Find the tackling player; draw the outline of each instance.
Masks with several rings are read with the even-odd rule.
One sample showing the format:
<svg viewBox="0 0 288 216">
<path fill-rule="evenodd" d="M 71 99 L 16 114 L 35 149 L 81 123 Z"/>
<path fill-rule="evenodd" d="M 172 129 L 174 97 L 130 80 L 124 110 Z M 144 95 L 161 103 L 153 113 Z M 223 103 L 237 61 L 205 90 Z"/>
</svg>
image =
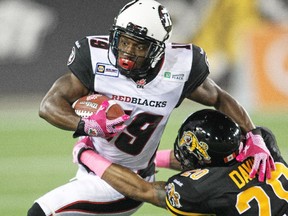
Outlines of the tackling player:
<svg viewBox="0 0 288 216">
<path fill-rule="evenodd" d="M 83 136 L 90 136 L 93 143 L 93 147 L 99 154 L 113 162 L 120 164 L 136 172 L 148 181 L 154 181 L 154 157 L 164 130 L 170 115 L 174 108 L 178 107 L 185 98 L 212 107 L 225 113 L 237 122 L 243 130 L 249 135 L 249 141 L 259 148 L 251 153 L 255 156 L 255 166 L 251 175 L 255 175 L 254 170 L 258 170 L 260 162 L 260 179 L 264 178 L 265 171 L 270 175 L 270 167 L 274 168 L 273 160 L 270 165 L 270 155 L 259 132 L 242 106 L 230 95 L 208 77 L 210 73 L 206 54 L 202 48 L 192 44 L 169 43 L 172 27 L 171 19 L 167 9 L 154 0 L 135 0 L 126 4 L 120 11 L 114 23 L 109 35 L 88 36 L 76 41 L 68 61 L 70 72 L 57 79 L 41 102 L 39 115 L 53 125 L 62 129 L 74 131 L 74 137 Z M 122 215 L 131 214 L 139 208 L 142 203 L 126 198 L 97 176 L 88 172 L 84 167 L 80 166 L 75 180 L 57 188 L 37 199 L 29 211 L 28 216 L 38 216 L 56 214 L 83 214 Z M 129 115 L 129 120 L 125 114 L 122 119 L 127 128 L 113 127 L 120 122 L 110 121 L 103 121 L 97 113 L 87 118 L 79 118 L 71 107 L 72 103 L 90 92 L 94 92 L 105 95 L 116 100 Z M 86 165 L 95 164 L 93 156 L 88 155 L 82 163 Z"/>
<path fill-rule="evenodd" d="M 248 177 L 252 167 L 253 159 L 249 158 L 241 162 L 236 162 L 236 155 L 240 146 L 243 145 L 241 135 L 241 128 L 227 116 L 215 110 L 201 110 L 189 116 L 181 126 L 174 144 L 174 153 L 176 158 L 181 164 L 185 171 L 170 177 L 166 183 L 162 182 L 157 182 L 151 183 L 147 182 L 128 169 L 115 164 L 110 164 L 105 171 L 99 174 L 97 169 L 94 171 L 121 193 L 134 199 L 147 202 L 161 207 L 165 207 L 174 215 L 187 215 L 210 216 L 218 215 L 223 216 L 235 216 L 239 215 L 248 216 L 284 216 L 288 215 L 288 166 L 281 155 L 275 138 L 271 131 L 266 128 L 260 128 L 266 144 L 274 159 L 276 166 L 276 171 L 272 172 L 271 178 L 261 182 L 254 178 Z M 109 163 L 107 160 L 99 156 L 98 161 L 98 166 Z M 87 143 L 87 139 L 78 142 L 76 146 L 83 142 Z M 78 150 L 78 159 L 82 157 Z"/>
</svg>

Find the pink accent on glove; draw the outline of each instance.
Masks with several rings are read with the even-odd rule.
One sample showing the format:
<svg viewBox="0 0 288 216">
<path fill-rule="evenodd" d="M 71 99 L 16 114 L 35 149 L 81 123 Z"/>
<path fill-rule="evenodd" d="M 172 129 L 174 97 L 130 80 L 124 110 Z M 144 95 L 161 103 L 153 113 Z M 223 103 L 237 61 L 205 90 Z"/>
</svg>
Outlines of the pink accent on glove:
<svg viewBox="0 0 288 216">
<path fill-rule="evenodd" d="M 74 145 L 72 154 L 73 156 L 73 163 L 78 164 L 79 164 L 78 157 L 80 149 L 81 151 L 84 147 L 84 149 L 88 149 L 95 150 L 94 146 L 90 138 L 90 137 L 87 136 L 83 138 L 78 140 L 78 142 Z"/>
<path fill-rule="evenodd" d="M 156 156 L 155 161 L 156 167 L 169 168 L 170 166 L 170 155 L 172 150 L 159 150 L 156 152 Z"/>
<path fill-rule="evenodd" d="M 265 144 L 265 143 L 261 135 L 256 134 L 255 136 L 251 131 L 246 134 L 246 143 L 244 148 L 240 146 L 239 150 L 239 154 L 236 158 L 237 161 L 241 162 L 245 160 L 246 158 L 250 157 L 254 157 L 254 161 L 251 172 L 249 174 L 250 178 L 254 178 L 259 169 L 258 180 L 263 183 L 265 177 L 265 173 L 266 171 L 266 176 L 269 180 L 271 177 L 271 169 L 274 170 L 276 169 L 273 158 L 272 157 L 268 149 Z"/>
<path fill-rule="evenodd" d="M 80 157 L 81 162 L 85 165 L 92 171 L 97 175 L 100 177 L 102 177 L 102 176 L 105 171 L 112 163 L 108 160 L 104 158 L 92 150 L 87 150 L 83 152 Z"/>
<path fill-rule="evenodd" d="M 124 115 L 112 120 L 107 119 L 106 112 L 106 111 L 109 106 L 109 102 L 106 100 L 107 101 L 103 101 L 98 110 L 96 113 L 86 118 L 82 118 L 82 119 L 85 123 L 84 128 L 84 132 L 90 136 L 95 136 L 104 138 L 108 138 L 116 136 L 119 132 L 121 132 L 125 129 L 126 125 L 121 124 L 123 123 L 129 119 L 129 115 L 124 114 Z"/>
</svg>

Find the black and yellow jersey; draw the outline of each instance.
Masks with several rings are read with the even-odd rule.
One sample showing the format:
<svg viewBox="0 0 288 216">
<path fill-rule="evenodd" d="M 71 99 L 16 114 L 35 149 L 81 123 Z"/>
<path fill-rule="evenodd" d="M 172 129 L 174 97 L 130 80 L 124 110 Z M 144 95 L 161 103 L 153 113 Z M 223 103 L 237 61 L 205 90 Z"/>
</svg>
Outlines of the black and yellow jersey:
<svg viewBox="0 0 288 216">
<path fill-rule="evenodd" d="M 173 176 L 167 181 L 166 188 L 166 205 L 168 210 L 175 215 L 189 215 L 210 216 L 214 215 L 221 216 L 235 216 L 239 215 L 248 216 L 281 216 L 288 215 L 288 168 L 287 164 L 281 156 L 277 148 L 271 146 L 269 149 L 274 159 L 277 171 L 273 171 L 270 179 L 263 182 L 259 182 L 257 177 L 253 179 L 248 176 L 253 164 L 253 159 L 250 158 L 241 163 L 237 163 L 228 167 L 209 167 L 201 169 L 186 171 Z"/>
</svg>

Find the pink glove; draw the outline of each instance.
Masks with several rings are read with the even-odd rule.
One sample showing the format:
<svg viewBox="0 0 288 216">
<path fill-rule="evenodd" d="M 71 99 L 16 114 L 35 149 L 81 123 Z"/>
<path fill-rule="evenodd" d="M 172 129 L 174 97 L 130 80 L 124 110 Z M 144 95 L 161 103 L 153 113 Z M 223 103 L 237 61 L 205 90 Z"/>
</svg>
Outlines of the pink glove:
<svg viewBox="0 0 288 216">
<path fill-rule="evenodd" d="M 265 173 L 266 171 L 266 176 L 269 180 L 271 177 L 271 169 L 273 170 L 277 169 L 275 167 L 274 161 L 270 153 L 270 152 L 267 148 L 263 139 L 261 135 L 257 134 L 253 134 L 251 131 L 246 134 L 246 144 L 244 148 L 243 149 L 243 144 L 239 146 L 241 147 L 239 149 L 239 154 L 236 158 L 237 161 L 241 162 L 245 160 L 246 158 L 250 157 L 254 157 L 254 161 L 251 172 L 249 174 L 250 178 L 254 178 L 258 170 L 259 170 L 259 174 L 258 179 L 261 183 L 262 182 L 264 181 Z"/>
<path fill-rule="evenodd" d="M 78 142 L 74 145 L 72 154 L 73 156 L 73 163 L 77 164 L 81 164 L 79 162 L 79 152 L 83 152 L 83 151 L 88 149 L 95 150 L 94 146 L 90 138 L 90 137 L 87 136 L 83 138 L 78 140 Z"/>
<path fill-rule="evenodd" d="M 105 138 L 107 138 L 115 136 L 120 132 L 124 130 L 126 126 L 121 124 L 130 118 L 129 117 L 129 116 L 125 114 L 124 115 L 112 120 L 108 120 L 106 115 L 106 111 L 109 105 L 109 101 L 103 101 L 101 105 L 96 113 L 86 118 L 82 118 L 81 120 L 85 122 L 84 127 L 84 131 L 87 135 L 91 136 L 95 136 Z M 117 125 L 120 124 L 122 125 Z"/>
</svg>

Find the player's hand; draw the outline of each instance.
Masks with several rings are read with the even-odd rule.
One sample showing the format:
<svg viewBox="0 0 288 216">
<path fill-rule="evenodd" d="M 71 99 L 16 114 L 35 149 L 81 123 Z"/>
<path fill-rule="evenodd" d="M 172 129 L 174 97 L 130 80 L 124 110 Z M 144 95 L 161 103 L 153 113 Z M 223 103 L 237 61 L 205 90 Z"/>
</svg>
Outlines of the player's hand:
<svg viewBox="0 0 288 216">
<path fill-rule="evenodd" d="M 245 160 L 246 158 L 250 157 L 254 157 L 254 161 L 251 172 L 249 174 L 250 178 L 254 178 L 257 172 L 258 171 L 259 171 L 258 176 L 258 181 L 263 182 L 265 178 L 265 174 L 268 179 L 272 178 L 271 177 L 271 170 L 276 170 L 275 166 L 274 161 L 270 153 L 270 152 L 266 146 L 264 141 L 261 135 L 260 134 L 253 134 L 253 132 L 255 133 L 255 129 L 246 134 L 246 140 L 245 147 L 241 146 L 239 150 L 239 154 L 236 158 L 236 160 L 241 162 Z"/>
<path fill-rule="evenodd" d="M 78 164 L 80 164 L 79 159 L 80 156 L 82 152 L 89 149 L 94 150 L 96 150 L 95 149 L 90 137 L 86 136 L 86 137 L 79 139 L 76 143 L 73 148 L 72 154 L 73 158 L 73 163 Z"/>
<path fill-rule="evenodd" d="M 109 103 L 108 101 L 104 101 L 99 108 L 96 113 L 86 118 L 82 118 L 81 120 L 84 121 L 84 131 L 87 135 L 91 136 L 95 136 L 105 138 L 109 138 L 115 136 L 120 132 L 124 130 L 126 126 L 121 123 L 123 123 L 130 118 L 129 117 L 129 116 L 125 114 L 124 115 L 112 120 L 107 119 L 106 112 L 107 108 L 109 107 Z"/>
</svg>

